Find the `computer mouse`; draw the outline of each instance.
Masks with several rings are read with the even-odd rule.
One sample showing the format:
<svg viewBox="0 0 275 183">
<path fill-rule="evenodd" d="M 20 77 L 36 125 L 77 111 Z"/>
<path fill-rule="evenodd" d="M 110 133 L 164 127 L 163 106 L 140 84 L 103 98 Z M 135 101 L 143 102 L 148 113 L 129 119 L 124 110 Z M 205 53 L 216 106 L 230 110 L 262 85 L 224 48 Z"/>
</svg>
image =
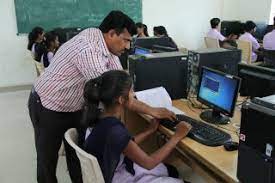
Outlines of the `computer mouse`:
<svg viewBox="0 0 275 183">
<path fill-rule="evenodd" d="M 230 142 L 225 142 L 224 145 L 225 150 L 227 151 L 231 151 L 238 150 L 238 146 L 239 146 L 238 142 L 228 141 Z"/>
</svg>

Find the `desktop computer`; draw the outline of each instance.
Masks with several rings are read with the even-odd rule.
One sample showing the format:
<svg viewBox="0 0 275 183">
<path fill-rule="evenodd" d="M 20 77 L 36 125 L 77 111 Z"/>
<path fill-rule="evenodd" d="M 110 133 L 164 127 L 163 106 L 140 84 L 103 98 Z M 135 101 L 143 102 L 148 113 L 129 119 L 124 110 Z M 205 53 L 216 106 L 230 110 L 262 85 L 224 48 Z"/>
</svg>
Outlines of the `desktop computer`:
<svg viewBox="0 0 275 183">
<path fill-rule="evenodd" d="M 188 86 L 189 84 L 190 93 L 196 95 L 198 86 L 199 78 L 201 72 L 201 68 L 204 66 L 229 74 L 233 75 L 237 75 L 238 71 L 238 65 L 241 61 L 241 50 L 236 49 L 232 50 L 220 48 L 208 48 L 206 49 L 201 49 L 192 51 L 188 51 L 188 59 L 189 79 Z"/>
<path fill-rule="evenodd" d="M 263 67 L 244 64 L 239 64 L 238 67 L 238 75 L 241 79 L 242 77 L 242 82 L 240 90 L 240 95 L 243 96 L 248 96 L 252 98 L 255 97 L 262 97 L 274 94 L 275 92 L 275 69 L 272 69 Z"/>
<path fill-rule="evenodd" d="M 229 117 L 233 117 L 236 102 L 240 85 L 240 78 L 217 71 L 206 67 L 202 67 L 202 72 L 197 100 L 213 109 L 202 112 L 200 116 L 202 120 L 210 123 L 221 124 L 229 124 Z M 175 115 L 178 117 L 175 123 L 166 119 L 160 120 L 160 124 L 171 130 L 176 131 L 176 126 L 180 121 L 184 121 L 192 125 L 192 128 L 187 136 L 205 145 L 210 146 L 219 146 L 232 141 L 231 137 L 229 134 L 201 121 L 197 120 L 185 115 Z"/>
<path fill-rule="evenodd" d="M 187 79 L 188 73 L 187 54 L 179 52 L 168 52 L 166 53 L 158 53 L 146 54 L 141 56 L 133 55 L 129 56 L 129 72 L 133 79 L 134 83 L 134 87 L 135 91 L 139 91 L 143 90 L 157 87 L 162 86 L 167 90 L 172 99 L 187 98 Z"/>
<path fill-rule="evenodd" d="M 275 155 L 274 151 L 275 143 L 274 138 L 275 140 L 275 122 L 275 95 L 261 98 L 255 98 L 247 102 L 242 106 L 241 125 L 239 139 L 238 163 L 237 166 L 237 176 L 240 181 L 244 183 L 275 183 Z"/>
<path fill-rule="evenodd" d="M 205 121 L 210 123 L 223 124 L 228 124 L 230 120 L 228 118 L 233 116 L 236 102 L 238 95 L 239 90 L 241 81 L 241 79 L 235 76 L 230 75 L 206 67 L 202 67 L 202 71 L 198 91 L 197 100 L 202 103 L 211 108 L 211 110 L 206 110 L 200 114 L 201 119 Z"/>
</svg>

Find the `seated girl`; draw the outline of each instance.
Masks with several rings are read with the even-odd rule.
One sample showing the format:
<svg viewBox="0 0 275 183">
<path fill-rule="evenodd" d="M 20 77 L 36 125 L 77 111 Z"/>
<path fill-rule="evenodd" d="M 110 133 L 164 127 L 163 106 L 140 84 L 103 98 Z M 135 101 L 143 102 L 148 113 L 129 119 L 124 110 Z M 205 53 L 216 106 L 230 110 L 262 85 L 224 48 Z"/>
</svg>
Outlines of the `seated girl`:
<svg viewBox="0 0 275 183">
<path fill-rule="evenodd" d="M 143 37 L 149 37 L 147 27 L 146 25 L 140 22 L 138 22 L 137 24 L 136 22 L 137 32 L 137 36 L 138 38 Z"/>
<path fill-rule="evenodd" d="M 169 47 L 175 48 L 178 49 L 178 47 L 174 41 L 171 37 L 169 37 L 168 33 L 165 27 L 163 26 L 157 26 L 153 28 L 154 36 L 159 37 L 168 37 L 169 39 Z"/>
<path fill-rule="evenodd" d="M 45 44 L 46 48 L 41 58 L 41 64 L 42 62 L 45 68 L 48 67 L 53 57 L 59 46 L 59 42 L 58 37 L 53 31 L 49 32 L 45 35 Z"/>
<path fill-rule="evenodd" d="M 188 133 L 192 126 L 184 122 L 180 122 L 175 133 L 165 145 L 151 155 L 149 155 L 140 148 L 138 144 L 139 144 L 158 129 L 159 124 L 157 120 L 153 120 L 147 130 L 133 137 L 129 133 L 125 126 L 120 120 L 124 106 L 130 105 L 134 97 L 134 93 L 132 89 L 132 81 L 130 77 L 125 71 L 107 71 L 99 77 L 91 80 L 86 83 L 84 90 L 84 96 L 85 100 L 83 124 L 87 127 L 86 135 L 84 145 L 83 147 L 85 151 L 95 156 L 99 163 L 106 183 L 129 183 L 133 182 L 138 183 L 162 182 L 169 183 L 182 183 L 183 181 L 175 178 L 169 177 L 167 168 L 162 162 L 170 153 L 174 149 L 178 142 L 182 140 Z M 100 107 L 105 109 L 100 109 L 99 104 L 103 107 Z"/>
</svg>

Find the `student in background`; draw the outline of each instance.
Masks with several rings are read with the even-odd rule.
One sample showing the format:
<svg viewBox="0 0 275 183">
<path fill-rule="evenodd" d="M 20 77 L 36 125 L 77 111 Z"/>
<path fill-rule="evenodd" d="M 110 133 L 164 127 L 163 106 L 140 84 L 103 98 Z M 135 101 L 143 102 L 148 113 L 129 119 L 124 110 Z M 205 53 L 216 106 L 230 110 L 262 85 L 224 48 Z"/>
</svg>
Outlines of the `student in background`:
<svg viewBox="0 0 275 183">
<path fill-rule="evenodd" d="M 275 50 L 275 16 L 273 19 L 274 23 L 273 21 L 273 31 L 266 34 L 263 39 L 263 45 L 264 49 L 269 50 Z"/>
<path fill-rule="evenodd" d="M 44 52 L 44 49 L 45 47 L 43 43 L 44 39 L 44 34 L 45 36 L 44 29 L 41 27 L 34 27 L 30 33 L 29 32 L 28 39 L 28 44 L 27 49 L 31 51 L 35 60 L 39 62 L 40 62 L 41 57 Z"/>
<path fill-rule="evenodd" d="M 41 61 L 46 69 L 47 66 L 48 67 L 53 57 L 59 46 L 59 42 L 57 34 L 56 34 L 52 31 L 47 33 L 46 32 L 45 39 L 45 43 L 46 49 L 43 55 L 42 56 Z"/>
<path fill-rule="evenodd" d="M 226 39 L 220 32 L 220 19 L 218 18 L 212 18 L 210 21 L 211 28 L 207 34 L 207 38 L 208 37 L 215 39 L 218 39 L 220 41 L 224 41 Z"/>
<path fill-rule="evenodd" d="M 153 28 L 154 36 L 159 37 L 168 37 L 169 39 L 169 47 L 175 48 L 178 49 L 178 47 L 171 37 L 169 37 L 168 33 L 165 27 L 163 26 L 156 26 Z"/>
<path fill-rule="evenodd" d="M 221 25 L 220 20 L 219 18 L 212 18 L 210 21 L 211 28 L 207 34 L 207 37 L 215 39 L 218 39 L 221 47 L 229 49 L 238 47 L 237 46 L 236 40 L 238 37 L 239 36 L 232 31 L 230 31 L 230 34 L 226 37 L 225 37 L 221 34 L 220 29 Z"/>
<path fill-rule="evenodd" d="M 140 37 L 149 37 L 147 27 L 146 25 L 140 22 L 138 22 L 137 24 L 136 22 L 137 31 L 137 35 L 138 39 Z"/>
<path fill-rule="evenodd" d="M 176 146 L 178 142 L 186 136 L 191 128 L 191 126 L 184 122 L 180 122 L 175 133 L 166 144 L 157 151 L 150 155 L 149 155 L 140 148 L 138 144 L 145 140 L 158 129 L 159 124 L 157 120 L 153 120 L 146 130 L 135 136 L 131 136 L 121 120 L 122 112 L 125 106 L 127 106 L 134 98 L 134 93 L 132 89 L 132 80 L 128 73 L 121 71 L 109 71 L 104 73 L 99 77 L 89 80 L 86 84 L 84 90 L 84 98 L 83 125 L 87 128 L 85 137 L 84 148 L 85 151 L 95 156 L 99 163 L 106 183 L 126 183 L 131 182 L 140 183 L 154 181 L 160 181 L 172 183 L 182 183 L 182 180 L 175 178 L 169 177 L 167 168 L 162 162 L 171 152 Z M 103 104 L 103 109 L 99 109 L 99 103 Z"/>
<path fill-rule="evenodd" d="M 261 50 L 260 52 L 261 47 L 257 40 L 256 39 L 252 34 L 256 31 L 256 24 L 252 21 L 247 21 L 244 26 L 245 32 L 244 34 L 239 37 L 239 40 L 242 40 L 247 41 L 252 43 L 252 62 L 253 62 L 257 61 L 258 55 L 259 54 L 261 54 Z"/>
</svg>

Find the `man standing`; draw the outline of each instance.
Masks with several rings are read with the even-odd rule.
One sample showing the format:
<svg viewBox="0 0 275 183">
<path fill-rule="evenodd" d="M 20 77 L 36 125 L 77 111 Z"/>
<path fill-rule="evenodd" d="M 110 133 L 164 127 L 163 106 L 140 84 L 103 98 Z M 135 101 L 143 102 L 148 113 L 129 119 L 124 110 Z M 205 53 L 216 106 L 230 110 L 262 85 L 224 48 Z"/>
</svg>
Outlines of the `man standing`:
<svg viewBox="0 0 275 183">
<path fill-rule="evenodd" d="M 89 79 L 97 77 L 107 71 L 112 70 L 123 69 L 118 58 L 125 50 L 130 48 L 130 44 L 132 37 L 136 32 L 135 23 L 126 15 L 119 11 L 111 11 L 98 28 L 89 28 L 83 31 L 61 46 L 52 60 L 51 64 L 37 80 L 35 83 L 29 98 L 29 111 L 32 123 L 34 127 L 35 143 L 37 154 L 37 181 L 40 183 L 57 183 L 56 173 L 56 169 L 58 157 L 58 152 L 65 132 L 70 128 L 78 128 L 80 125 L 82 105 L 84 101 L 83 96 L 84 85 Z M 169 118 L 171 119 L 175 117 L 173 113 L 163 108 L 153 108 L 141 102 L 134 100 L 129 104 L 128 108 L 134 111 L 147 114 L 157 118 Z M 79 163 L 74 164 L 75 153 L 65 141 L 66 159 L 70 175 L 73 182 L 82 182 Z"/>
</svg>

